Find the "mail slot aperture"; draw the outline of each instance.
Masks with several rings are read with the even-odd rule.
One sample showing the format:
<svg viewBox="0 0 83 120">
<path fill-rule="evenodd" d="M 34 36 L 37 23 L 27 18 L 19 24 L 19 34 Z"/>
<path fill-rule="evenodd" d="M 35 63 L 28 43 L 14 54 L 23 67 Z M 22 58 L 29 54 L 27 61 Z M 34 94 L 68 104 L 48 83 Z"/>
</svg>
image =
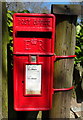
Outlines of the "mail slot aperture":
<svg viewBox="0 0 83 120">
<path fill-rule="evenodd" d="M 15 35 L 15 37 L 20 38 L 50 38 L 50 40 L 52 36 L 52 32 L 38 32 L 32 31 L 34 32 L 30 31 L 32 32 L 28 31 L 17 31 Z"/>
</svg>

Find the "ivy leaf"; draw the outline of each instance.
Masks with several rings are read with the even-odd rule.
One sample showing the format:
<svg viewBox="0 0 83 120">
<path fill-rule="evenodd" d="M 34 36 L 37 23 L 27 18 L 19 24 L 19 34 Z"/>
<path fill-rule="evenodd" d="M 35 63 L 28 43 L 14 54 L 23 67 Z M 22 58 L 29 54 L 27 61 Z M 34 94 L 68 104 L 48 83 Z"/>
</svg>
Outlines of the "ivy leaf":
<svg viewBox="0 0 83 120">
<path fill-rule="evenodd" d="M 11 20 L 13 20 L 13 18 L 11 14 L 7 13 L 7 18 Z"/>
<path fill-rule="evenodd" d="M 76 53 L 81 52 L 81 51 L 80 47 L 76 46 L 74 47 L 76 48 L 75 51 Z"/>
<path fill-rule="evenodd" d="M 13 25 L 14 24 L 10 21 L 7 22 L 8 27 L 12 27 Z"/>
<path fill-rule="evenodd" d="M 13 37 L 11 36 L 9 36 L 9 40 L 13 40 Z"/>
<path fill-rule="evenodd" d="M 22 10 L 24 11 L 19 11 L 19 13 L 31 13 L 27 10 Z"/>
<path fill-rule="evenodd" d="M 81 27 L 80 25 L 77 25 L 76 30 L 78 35 L 80 33 Z"/>
</svg>

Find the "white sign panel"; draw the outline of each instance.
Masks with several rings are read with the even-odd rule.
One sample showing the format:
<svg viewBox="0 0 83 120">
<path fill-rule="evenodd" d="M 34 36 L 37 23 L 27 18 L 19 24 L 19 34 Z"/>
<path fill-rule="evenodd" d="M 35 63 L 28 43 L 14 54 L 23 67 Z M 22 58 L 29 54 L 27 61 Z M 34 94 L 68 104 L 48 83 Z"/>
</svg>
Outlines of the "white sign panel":
<svg viewBox="0 0 83 120">
<path fill-rule="evenodd" d="M 25 82 L 25 94 L 41 94 L 41 65 L 26 65 L 26 69 Z"/>
</svg>

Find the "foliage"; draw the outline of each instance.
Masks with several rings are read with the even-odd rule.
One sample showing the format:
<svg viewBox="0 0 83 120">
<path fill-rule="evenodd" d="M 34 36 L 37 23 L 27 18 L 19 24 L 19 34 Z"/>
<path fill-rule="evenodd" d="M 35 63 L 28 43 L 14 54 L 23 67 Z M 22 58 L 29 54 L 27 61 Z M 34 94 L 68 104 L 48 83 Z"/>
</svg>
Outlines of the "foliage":
<svg viewBox="0 0 83 120">
<path fill-rule="evenodd" d="M 10 61 L 11 67 L 13 66 L 12 61 L 13 63 L 13 14 L 17 12 L 14 11 L 7 11 L 7 23 L 9 35 L 9 39 L 8 48 L 8 55 L 10 59 Z M 18 11 L 18 13 L 29 13 L 29 11 L 28 10 L 24 10 L 22 11 Z M 12 69 L 13 68 L 11 68 L 11 69 Z"/>
<path fill-rule="evenodd" d="M 10 50 L 13 51 L 13 14 L 17 12 L 14 11 L 7 11 L 7 22 L 9 35 L 9 38 Z M 28 10 L 24 10 L 22 11 L 18 11 L 18 13 L 29 13 L 29 11 Z"/>
<path fill-rule="evenodd" d="M 79 24 L 76 26 L 76 42 L 75 53 L 77 57 L 75 59 L 75 64 L 76 64 L 80 63 L 82 67 L 83 65 L 83 23 Z"/>
</svg>

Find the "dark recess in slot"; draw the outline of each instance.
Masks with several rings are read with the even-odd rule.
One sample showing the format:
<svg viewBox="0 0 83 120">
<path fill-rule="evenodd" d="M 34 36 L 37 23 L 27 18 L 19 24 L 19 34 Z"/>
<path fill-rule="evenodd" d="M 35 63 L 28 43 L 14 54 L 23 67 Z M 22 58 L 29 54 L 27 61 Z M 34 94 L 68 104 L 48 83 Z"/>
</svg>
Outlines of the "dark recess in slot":
<svg viewBox="0 0 83 120">
<path fill-rule="evenodd" d="M 35 32 L 23 31 L 17 31 L 16 33 L 16 37 L 27 38 L 51 38 L 52 34 L 52 32 Z"/>
</svg>

